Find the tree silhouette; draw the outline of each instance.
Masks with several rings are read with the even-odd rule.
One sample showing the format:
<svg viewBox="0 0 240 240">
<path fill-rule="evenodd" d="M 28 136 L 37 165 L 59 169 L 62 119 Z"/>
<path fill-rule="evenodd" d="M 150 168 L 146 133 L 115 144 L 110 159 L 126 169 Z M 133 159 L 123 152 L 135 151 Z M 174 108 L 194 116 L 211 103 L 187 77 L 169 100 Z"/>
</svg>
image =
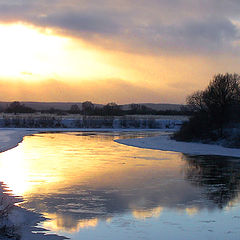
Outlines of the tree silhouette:
<svg viewBox="0 0 240 240">
<path fill-rule="evenodd" d="M 190 107 L 194 112 L 194 115 L 190 118 L 189 122 L 186 122 L 175 136 L 176 140 L 212 139 L 210 140 L 215 140 L 223 136 L 223 129 L 231 123 L 238 122 L 240 118 L 240 76 L 236 74 L 227 74 L 219 74 L 214 76 L 212 81 L 211 81 L 206 89 L 202 91 L 197 91 L 187 98 L 187 102 Z"/>
<path fill-rule="evenodd" d="M 120 106 L 113 102 L 109 103 L 103 107 L 103 111 L 104 115 L 108 115 L 112 116 L 117 115 L 115 116 L 120 115 L 122 115 L 122 111 Z"/>
<path fill-rule="evenodd" d="M 70 111 L 69 112 L 74 114 L 79 113 L 80 113 L 80 110 L 77 104 L 73 104 L 72 106 L 71 104 Z"/>
<path fill-rule="evenodd" d="M 82 110 L 83 114 L 88 115 L 93 113 L 94 109 L 94 104 L 90 101 L 86 101 L 82 103 Z"/>
<path fill-rule="evenodd" d="M 5 111 L 5 112 L 10 113 L 15 113 L 13 114 L 20 113 L 31 113 L 35 112 L 35 110 L 31 108 L 24 105 L 17 101 L 13 101 L 15 102 L 12 102 L 9 106 Z"/>
</svg>

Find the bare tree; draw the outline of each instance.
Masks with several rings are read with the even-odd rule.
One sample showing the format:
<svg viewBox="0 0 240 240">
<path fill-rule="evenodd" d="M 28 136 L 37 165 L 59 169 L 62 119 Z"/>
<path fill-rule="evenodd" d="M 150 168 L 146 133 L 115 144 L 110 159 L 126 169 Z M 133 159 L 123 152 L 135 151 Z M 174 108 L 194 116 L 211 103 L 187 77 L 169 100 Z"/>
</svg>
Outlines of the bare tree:
<svg viewBox="0 0 240 240">
<path fill-rule="evenodd" d="M 70 113 L 71 113 L 75 114 L 80 112 L 80 110 L 77 104 L 72 104 L 74 105 L 71 105 L 70 109 Z"/>
<path fill-rule="evenodd" d="M 187 97 L 186 101 L 189 106 L 190 106 L 191 110 L 196 111 L 202 111 L 207 108 L 206 107 L 205 104 L 203 100 L 203 91 L 197 91 L 195 92 L 191 95 Z"/>
<path fill-rule="evenodd" d="M 91 114 L 93 112 L 94 108 L 94 104 L 90 101 L 86 101 L 82 103 L 82 110 L 83 114 Z"/>
<path fill-rule="evenodd" d="M 209 133 L 215 132 L 215 138 L 222 137 L 223 132 L 223 128 L 230 123 L 239 121 L 240 115 L 240 76 L 237 74 L 231 74 L 227 73 L 225 74 L 221 74 L 215 75 L 210 83 L 206 89 L 202 91 L 198 91 L 187 97 L 187 103 L 191 106 L 195 113 L 188 123 L 184 124 L 183 128 L 180 131 L 176 136 L 180 136 L 181 134 L 185 139 L 186 135 L 192 134 L 192 138 L 204 138 L 209 137 Z"/>
</svg>

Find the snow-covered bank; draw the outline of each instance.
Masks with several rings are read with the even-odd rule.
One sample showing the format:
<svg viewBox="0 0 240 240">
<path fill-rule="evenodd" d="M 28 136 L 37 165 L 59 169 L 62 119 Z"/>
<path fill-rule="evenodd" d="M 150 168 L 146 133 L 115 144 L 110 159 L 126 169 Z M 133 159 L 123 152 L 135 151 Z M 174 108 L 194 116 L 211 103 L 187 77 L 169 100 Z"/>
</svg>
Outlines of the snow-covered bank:
<svg viewBox="0 0 240 240">
<path fill-rule="evenodd" d="M 52 234 L 51 235 L 47 235 L 42 231 L 46 231 L 43 229 L 36 227 L 37 224 L 46 219 L 39 214 L 14 205 L 10 212 L 8 218 L 6 222 L 7 229 L 5 238 L 2 239 L 6 240 L 10 239 L 33 240 L 62 240 L 67 238 L 60 236 Z"/>
<path fill-rule="evenodd" d="M 66 238 L 60 236 L 54 235 L 48 236 L 40 232 L 44 230 L 36 227 L 37 224 L 46 219 L 42 215 L 25 209 L 14 204 L 22 202 L 22 199 L 18 197 L 12 195 L 8 188 L 6 187 L 4 183 L 0 182 L 0 200 L 1 198 L 0 205 L 0 240 L 8 240 L 10 239 L 15 240 L 19 239 L 24 240 L 61 240 Z"/>
<path fill-rule="evenodd" d="M 157 150 L 170 151 L 179 152 L 192 155 L 218 155 L 223 156 L 240 157 L 240 149 L 232 148 L 228 148 L 217 145 L 197 143 L 187 142 L 181 142 L 170 139 L 170 133 L 167 134 L 155 137 L 142 138 L 130 139 L 121 139 L 115 140 L 116 142 L 130 146 L 136 147 L 153 149 Z"/>
<path fill-rule="evenodd" d="M 30 135 L 35 133 L 37 132 L 36 130 L 22 129 L 0 129 L 0 152 L 6 151 L 16 146 L 22 141 L 24 136 Z"/>
</svg>

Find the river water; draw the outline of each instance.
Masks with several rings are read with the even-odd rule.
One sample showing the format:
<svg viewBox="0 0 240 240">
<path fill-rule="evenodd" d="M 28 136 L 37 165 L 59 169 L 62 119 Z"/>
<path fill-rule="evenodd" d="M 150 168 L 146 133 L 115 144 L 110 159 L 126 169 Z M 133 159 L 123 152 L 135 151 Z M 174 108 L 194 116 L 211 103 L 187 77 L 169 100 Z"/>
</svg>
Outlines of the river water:
<svg viewBox="0 0 240 240">
<path fill-rule="evenodd" d="M 126 137 L 142 137 L 146 135 L 153 135 L 158 133 L 107 133 L 87 132 L 85 133 L 46 133 L 25 137 L 23 142 L 16 148 L 0 154 L 0 178 L 15 194 L 24 198 L 23 207 L 42 213 L 48 219 L 39 225 L 51 231 L 47 233 L 54 233 L 76 240 L 80 239 L 89 240 L 123 240 L 127 239 L 136 240 L 143 239 L 150 240 L 161 239 L 165 240 L 192 239 L 240 239 L 240 159 L 214 156 L 191 156 L 173 152 L 136 148 L 114 143 L 114 139 Z"/>
</svg>

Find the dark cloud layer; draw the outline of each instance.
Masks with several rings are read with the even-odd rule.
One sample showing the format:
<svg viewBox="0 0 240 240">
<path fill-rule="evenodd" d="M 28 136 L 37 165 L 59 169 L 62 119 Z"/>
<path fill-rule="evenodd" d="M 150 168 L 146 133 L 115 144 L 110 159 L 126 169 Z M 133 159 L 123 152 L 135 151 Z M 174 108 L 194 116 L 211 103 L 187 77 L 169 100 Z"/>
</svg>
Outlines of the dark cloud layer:
<svg viewBox="0 0 240 240">
<path fill-rule="evenodd" d="M 89 40 L 90 39 L 98 40 L 100 44 L 110 47 L 117 42 L 126 49 L 134 51 L 148 51 L 152 53 L 172 53 L 201 54 L 234 52 L 238 51 L 238 47 L 235 43 L 240 39 L 238 24 L 235 22 L 240 20 L 240 5 L 239 0 L 197 0 L 193 1 L 187 0 L 147 0 L 149 1 L 137 0 L 130 1 L 124 0 L 117 0 L 113 1 L 105 0 L 100 1 L 70 0 L 53 0 L 49 1 L 43 0 L 34 1 L 30 0 L 0 0 L 0 21 L 5 22 L 11 22 L 22 21 L 42 27 L 51 27 L 56 29 L 60 32 Z"/>
</svg>

